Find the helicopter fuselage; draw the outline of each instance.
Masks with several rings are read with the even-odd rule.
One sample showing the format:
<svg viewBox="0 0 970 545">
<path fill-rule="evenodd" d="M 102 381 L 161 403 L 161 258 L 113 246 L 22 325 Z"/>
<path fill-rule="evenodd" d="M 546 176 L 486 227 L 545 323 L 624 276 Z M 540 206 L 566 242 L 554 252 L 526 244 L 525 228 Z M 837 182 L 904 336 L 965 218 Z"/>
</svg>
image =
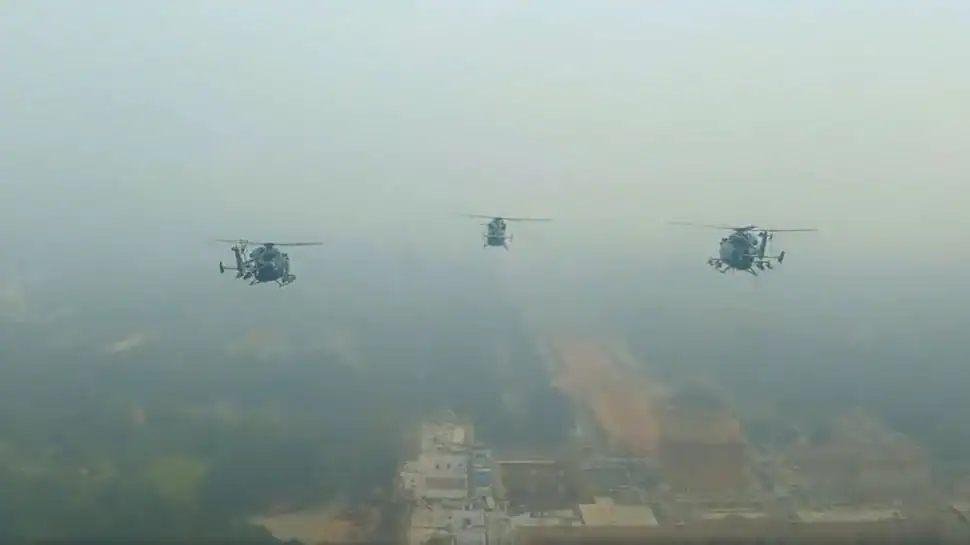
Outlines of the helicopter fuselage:
<svg viewBox="0 0 970 545">
<path fill-rule="evenodd" d="M 758 257 L 758 242 L 757 238 L 749 233 L 735 233 L 723 238 L 720 243 L 718 255 L 720 262 L 729 267 L 740 270 L 747 270 L 751 269 Z"/>
<path fill-rule="evenodd" d="M 507 245 L 507 236 L 503 234 L 504 235 L 485 235 L 485 245 L 492 247 L 503 247 Z"/>
<path fill-rule="evenodd" d="M 507 233 L 507 224 L 502 220 L 493 220 L 486 225 L 486 229 L 484 235 L 485 247 L 503 247 L 507 249 L 509 237 Z"/>
<path fill-rule="evenodd" d="M 269 283 L 274 282 L 282 286 L 292 283 L 295 278 L 290 272 L 289 255 L 272 246 L 260 246 L 250 252 L 247 259 L 242 259 L 244 248 L 234 247 L 233 251 L 237 258 L 237 277 L 247 280 L 252 284 Z"/>
<path fill-rule="evenodd" d="M 220 242 L 228 242 L 234 244 L 231 248 L 235 261 L 235 267 L 227 266 L 220 262 L 219 267 L 221 273 L 231 270 L 236 271 L 236 278 L 245 280 L 249 280 L 250 285 L 269 283 L 273 282 L 283 287 L 292 283 L 296 280 L 296 276 L 291 272 L 289 257 L 287 253 L 280 251 L 279 246 L 320 246 L 323 242 L 313 242 L 259 243 L 241 239 L 235 241 L 231 240 L 219 239 Z M 247 254 L 247 248 L 256 247 Z"/>
<path fill-rule="evenodd" d="M 274 262 L 270 263 L 262 262 L 260 263 L 254 264 L 253 278 L 259 282 L 272 282 L 281 279 L 285 274 L 285 266 L 279 263 Z"/>
<path fill-rule="evenodd" d="M 251 265 L 251 271 L 252 277 L 257 283 L 272 282 L 279 281 L 287 277 L 289 273 L 289 259 L 287 254 L 275 248 L 262 246 L 255 249 L 251 252 L 249 261 Z"/>
<path fill-rule="evenodd" d="M 751 225 L 735 227 L 733 226 L 671 222 L 676 224 L 693 225 L 709 228 L 730 230 L 731 233 L 720 239 L 717 256 L 708 258 L 707 264 L 720 273 L 725 273 L 731 270 L 742 271 L 758 277 L 758 271 L 773 270 L 775 266 L 784 262 L 786 251 L 781 251 L 776 255 L 768 255 L 768 245 L 776 232 L 816 231 L 813 229 L 766 229 Z"/>
<path fill-rule="evenodd" d="M 508 222 L 518 221 L 537 222 L 552 221 L 547 218 L 539 218 L 487 216 L 478 214 L 467 214 L 468 217 L 475 218 L 488 218 L 489 222 L 482 224 L 486 227 L 482 234 L 483 242 L 483 248 L 496 247 L 501 247 L 508 251 L 509 243 L 513 237 L 508 231 Z"/>
</svg>

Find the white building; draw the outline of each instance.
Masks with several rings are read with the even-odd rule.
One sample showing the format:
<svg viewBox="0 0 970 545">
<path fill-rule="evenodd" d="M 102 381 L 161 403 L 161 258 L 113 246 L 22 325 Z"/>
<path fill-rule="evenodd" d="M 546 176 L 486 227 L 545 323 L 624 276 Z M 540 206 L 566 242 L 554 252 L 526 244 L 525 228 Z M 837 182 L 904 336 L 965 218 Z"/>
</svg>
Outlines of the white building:
<svg viewBox="0 0 970 545">
<path fill-rule="evenodd" d="M 448 453 L 421 453 L 418 462 L 421 469 L 421 478 L 419 482 L 418 497 L 431 500 L 438 499 L 457 499 L 466 498 L 468 494 L 468 456 L 464 455 Z"/>
<path fill-rule="evenodd" d="M 402 484 L 404 488 L 411 491 L 415 497 L 424 500 L 461 500 L 468 497 L 469 487 L 469 459 L 467 455 L 444 452 L 423 452 L 417 460 L 406 464 L 401 473 Z"/>
<path fill-rule="evenodd" d="M 405 490 L 409 491 L 413 494 L 416 494 L 419 487 L 418 483 L 421 481 L 421 471 L 417 461 L 409 461 L 404 464 L 400 473 L 401 485 Z"/>
<path fill-rule="evenodd" d="M 479 482 L 490 485 L 489 460 L 488 451 L 477 452 L 477 464 L 473 464 L 471 449 L 472 430 L 456 424 L 424 423 L 421 429 L 421 453 L 416 460 L 406 463 L 401 472 L 402 486 L 413 494 L 417 504 L 412 512 L 410 538 L 412 545 L 426 543 L 429 539 L 445 537 L 454 545 L 492 545 L 487 528 L 485 511 L 486 505 L 493 510 L 496 506 L 489 487 L 478 486 L 480 492 L 489 492 L 473 498 L 470 494 L 473 465 L 481 466 L 477 475 Z M 500 540 L 494 545 L 504 545 L 508 540 Z M 481 497 L 487 497 L 491 502 L 481 501 Z"/>
<path fill-rule="evenodd" d="M 422 452 L 419 456 L 417 462 L 417 466 L 421 472 L 428 474 L 441 475 L 449 475 L 462 476 L 467 479 L 469 456 L 466 454 L 443 452 Z"/>
<path fill-rule="evenodd" d="M 412 512 L 411 521 L 411 543 L 423 543 L 432 537 L 445 535 L 451 536 L 457 545 L 486 545 L 486 527 L 485 512 L 480 509 L 471 508 L 467 506 L 462 508 L 449 508 L 438 505 L 429 504 L 418 507 Z"/>
<path fill-rule="evenodd" d="M 471 458 L 471 465 L 470 480 L 473 491 L 473 495 L 477 498 L 487 497 L 493 495 L 492 454 L 490 450 L 482 448 L 472 449 Z"/>
<path fill-rule="evenodd" d="M 467 444 L 468 434 L 463 426 L 449 423 L 423 423 L 421 429 L 421 451 L 446 450 L 465 450 L 470 446 Z"/>
</svg>

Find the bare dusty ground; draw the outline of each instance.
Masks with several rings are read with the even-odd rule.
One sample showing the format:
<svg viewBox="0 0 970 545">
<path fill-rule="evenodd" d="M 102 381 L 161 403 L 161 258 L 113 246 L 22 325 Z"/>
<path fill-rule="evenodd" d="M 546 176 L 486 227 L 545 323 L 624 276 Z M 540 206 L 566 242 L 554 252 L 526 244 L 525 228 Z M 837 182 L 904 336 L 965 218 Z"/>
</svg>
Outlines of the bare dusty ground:
<svg viewBox="0 0 970 545">
<path fill-rule="evenodd" d="M 632 455 L 649 455 L 656 452 L 660 435 L 660 413 L 654 390 L 643 375 L 621 360 L 607 343 L 591 341 L 557 338 L 551 342 L 554 365 L 554 384 L 576 400 L 588 407 L 616 450 Z"/>
<path fill-rule="evenodd" d="M 366 541 L 373 533 L 380 521 L 380 511 L 373 508 L 361 509 L 350 516 L 342 505 L 329 505 L 278 515 L 256 517 L 253 522 L 263 526 L 278 539 L 286 541 L 294 539 L 307 544 L 330 543 L 350 543 L 358 541 Z"/>
</svg>

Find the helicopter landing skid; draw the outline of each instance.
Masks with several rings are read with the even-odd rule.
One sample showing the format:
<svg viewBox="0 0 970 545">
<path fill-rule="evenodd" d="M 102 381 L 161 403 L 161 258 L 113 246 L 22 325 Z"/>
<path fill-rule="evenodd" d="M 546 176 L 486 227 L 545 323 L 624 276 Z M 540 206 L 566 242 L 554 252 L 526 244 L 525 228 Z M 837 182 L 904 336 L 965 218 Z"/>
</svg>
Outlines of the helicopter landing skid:
<svg viewBox="0 0 970 545">
<path fill-rule="evenodd" d="M 276 282 L 280 288 L 284 287 L 292 283 L 296 280 L 296 275 L 289 274 Z"/>
<path fill-rule="evenodd" d="M 502 242 L 501 246 L 507 251 L 509 251 L 509 247 L 508 243 L 512 240 L 512 236 L 507 236 Z M 489 243 L 490 238 L 486 237 L 482 248 L 486 249 L 494 245 Z"/>
<path fill-rule="evenodd" d="M 725 274 L 730 268 L 723 263 L 720 259 L 714 258 L 709 258 L 707 262 L 708 265 L 721 274 Z"/>
</svg>

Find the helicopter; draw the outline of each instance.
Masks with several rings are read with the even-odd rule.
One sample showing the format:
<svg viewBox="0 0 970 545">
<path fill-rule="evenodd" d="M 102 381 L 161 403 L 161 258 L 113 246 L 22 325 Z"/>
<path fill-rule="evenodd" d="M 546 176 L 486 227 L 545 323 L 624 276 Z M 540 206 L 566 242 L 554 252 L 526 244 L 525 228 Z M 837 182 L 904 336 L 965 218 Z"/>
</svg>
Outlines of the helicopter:
<svg viewBox="0 0 970 545">
<path fill-rule="evenodd" d="M 722 274 L 730 270 L 741 271 L 757 276 L 759 271 L 772 270 L 774 262 L 780 265 L 785 260 L 786 251 L 781 251 L 777 256 L 771 256 L 766 254 L 768 243 L 777 232 L 814 232 L 818 229 L 770 229 L 749 225 L 741 227 L 690 223 L 686 222 L 668 222 L 677 225 L 686 225 L 734 231 L 721 239 L 717 257 L 708 258 L 707 264 Z"/>
<path fill-rule="evenodd" d="M 217 241 L 232 244 L 231 250 L 235 259 L 235 267 L 226 266 L 220 260 L 219 267 L 220 273 L 225 273 L 228 269 L 237 271 L 236 278 L 250 280 L 250 285 L 274 282 L 283 287 L 290 284 L 296 280 L 296 276 L 290 272 L 290 262 L 288 254 L 281 251 L 277 247 L 290 246 L 320 246 L 323 242 L 303 242 L 289 243 L 255 242 L 244 239 L 235 240 L 220 239 Z M 257 246 L 247 256 L 246 252 L 249 246 Z"/>
<path fill-rule="evenodd" d="M 466 214 L 467 217 L 474 218 L 489 219 L 487 223 L 483 224 L 486 228 L 483 234 L 484 243 L 482 248 L 495 247 L 502 247 L 509 251 L 508 243 L 513 239 L 512 234 L 508 232 L 508 222 L 522 222 L 526 221 L 539 222 L 547 222 L 552 220 L 548 218 L 508 218 L 496 216 L 490 216 L 475 214 Z"/>
</svg>

